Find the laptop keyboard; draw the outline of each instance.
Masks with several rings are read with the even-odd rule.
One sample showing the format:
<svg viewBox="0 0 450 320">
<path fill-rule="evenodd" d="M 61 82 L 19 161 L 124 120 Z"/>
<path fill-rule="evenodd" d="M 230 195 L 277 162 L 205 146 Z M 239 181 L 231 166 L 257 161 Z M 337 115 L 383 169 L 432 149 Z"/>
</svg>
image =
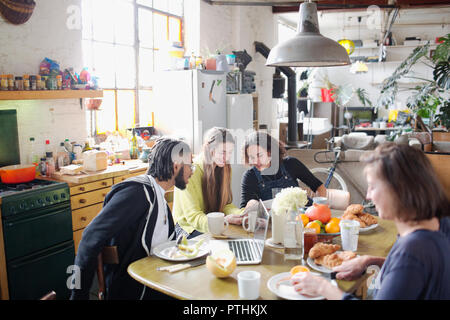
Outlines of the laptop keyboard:
<svg viewBox="0 0 450 320">
<path fill-rule="evenodd" d="M 257 249 L 252 241 L 244 240 L 235 240 L 231 241 L 228 241 L 228 244 L 231 251 L 235 254 L 237 263 L 238 262 L 251 261 L 255 261 L 257 257 Z"/>
</svg>

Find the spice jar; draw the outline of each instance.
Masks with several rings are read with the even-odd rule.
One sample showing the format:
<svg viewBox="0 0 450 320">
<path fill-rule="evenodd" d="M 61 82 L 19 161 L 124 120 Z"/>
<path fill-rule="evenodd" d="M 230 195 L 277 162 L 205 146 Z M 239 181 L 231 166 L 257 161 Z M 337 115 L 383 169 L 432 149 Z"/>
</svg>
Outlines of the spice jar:
<svg viewBox="0 0 450 320">
<path fill-rule="evenodd" d="M 56 77 L 54 76 L 50 76 L 47 81 L 47 86 L 49 90 L 56 90 L 57 88 L 57 84 Z"/>
<path fill-rule="evenodd" d="M 37 90 L 37 80 L 35 75 L 30 75 L 30 89 L 34 91 Z"/>
<path fill-rule="evenodd" d="M 8 90 L 8 82 L 7 75 L 0 75 L 0 89 L 3 91 Z"/>
<path fill-rule="evenodd" d="M 28 90 L 26 91 L 30 90 L 30 82 L 29 75 L 24 75 L 23 78 L 23 84 L 24 90 Z"/>
<path fill-rule="evenodd" d="M 40 75 L 36 75 L 36 89 L 38 90 L 42 90 L 41 80 L 41 76 Z"/>
<path fill-rule="evenodd" d="M 18 76 L 16 76 L 15 79 L 15 90 L 20 90 L 20 91 L 24 90 L 23 81 L 22 77 Z"/>
<path fill-rule="evenodd" d="M 47 86 L 48 76 L 41 76 L 41 86 L 42 90 L 47 90 L 48 88 Z"/>
<path fill-rule="evenodd" d="M 15 90 L 14 89 L 14 77 L 11 73 L 9 76 L 8 74 L 8 89 L 11 91 Z"/>
<path fill-rule="evenodd" d="M 62 90 L 62 77 L 61 75 L 57 75 L 56 77 L 57 87 L 58 90 Z"/>
</svg>

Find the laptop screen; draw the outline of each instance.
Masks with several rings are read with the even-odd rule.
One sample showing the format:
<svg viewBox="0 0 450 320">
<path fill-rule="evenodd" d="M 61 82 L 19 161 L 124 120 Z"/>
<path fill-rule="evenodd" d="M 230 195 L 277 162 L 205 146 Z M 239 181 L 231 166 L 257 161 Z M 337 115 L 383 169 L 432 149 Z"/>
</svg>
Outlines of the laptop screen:
<svg viewBox="0 0 450 320">
<path fill-rule="evenodd" d="M 258 208 L 256 216 L 254 236 L 254 239 L 256 243 L 259 250 L 260 255 L 262 256 L 263 251 L 268 229 L 269 221 L 270 216 L 267 209 L 261 200 L 259 200 Z"/>
</svg>

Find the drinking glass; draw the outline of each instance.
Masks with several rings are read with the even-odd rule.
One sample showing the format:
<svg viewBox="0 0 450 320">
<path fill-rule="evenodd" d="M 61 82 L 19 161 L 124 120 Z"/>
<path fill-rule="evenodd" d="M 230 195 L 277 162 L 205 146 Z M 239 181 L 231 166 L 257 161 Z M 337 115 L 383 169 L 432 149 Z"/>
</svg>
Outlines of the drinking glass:
<svg viewBox="0 0 450 320">
<path fill-rule="evenodd" d="M 309 254 L 310 249 L 318 242 L 318 237 L 315 229 L 310 228 L 306 228 L 304 229 L 303 238 L 303 259 L 307 259 Z"/>
</svg>

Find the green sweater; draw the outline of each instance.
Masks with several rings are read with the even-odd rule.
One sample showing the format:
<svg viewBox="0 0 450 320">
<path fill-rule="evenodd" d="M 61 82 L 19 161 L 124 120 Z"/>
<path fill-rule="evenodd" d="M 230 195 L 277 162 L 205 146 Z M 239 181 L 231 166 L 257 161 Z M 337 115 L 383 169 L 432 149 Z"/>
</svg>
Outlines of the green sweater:
<svg viewBox="0 0 450 320">
<path fill-rule="evenodd" d="M 186 232 L 190 233 L 196 230 L 203 233 L 208 232 L 208 225 L 202 191 L 202 178 L 204 173 L 203 166 L 203 156 L 199 155 L 194 161 L 195 166 L 195 170 L 190 178 L 185 190 L 181 190 L 175 187 L 174 190 L 174 200 L 172 212 L 175 223 L 178 223 Z M 239 209 L 234 204 L 230 203 L 225 206 L 223 210 L 226 215 L 233 214 L 239 214 L 243 213 L 244 209 Z"/>
</svg>

